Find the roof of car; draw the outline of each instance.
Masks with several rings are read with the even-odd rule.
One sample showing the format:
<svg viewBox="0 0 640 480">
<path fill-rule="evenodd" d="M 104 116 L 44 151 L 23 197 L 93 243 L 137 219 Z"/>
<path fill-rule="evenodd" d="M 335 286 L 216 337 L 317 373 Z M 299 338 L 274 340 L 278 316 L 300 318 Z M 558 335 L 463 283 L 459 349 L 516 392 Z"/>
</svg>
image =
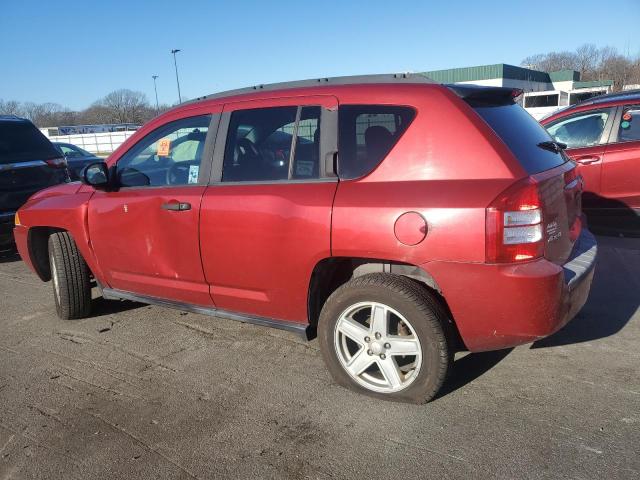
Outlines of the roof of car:
<svg viewBox="0 0 640 480">
<path fill-rule="evenodd" d="M 640 101 L 640 89 L 636 89 L 630 90 L 600 95 L 593 97 L 578 103 L 561 108 L 552 112 L 539 120 L 545 123 L 548 119 L 555 118 L 560 114 L 572 113 L 573 111 L 582 107 L 593 105 L 595 106 L 608 104 L 612 102 L 626 102 L 631 101 L 633 102 Z"/>
<path fill-rule="evenodd" d="M 180 106 L 196 103 L 201 101 L 266 91 L 275 91 L 308 87 L 329 86 L 346 85 L 400 83 L 411 84 L 432 84 L 437 83 L 425 75 L 418 73 L 396 73 L 394 74 L 383 74 L 329 77 L 295 81 L 274 83 L 270 84 L 261 84 L 243 88 L 220 92 L 195 98 L 189 101 L 183 102 Z"/>
<path fill-rule="evenodd" d="M 600 95 L 590 98 L 576 104 L 570 106 L 562 111 L 570 110 L 576 108 L 589 105 L 599 105 L 611 102 L 624 101 L 633 101 L 640 100 L 640 89 L 633 89 L 635 90 L 630 90 Z"/>
<path fill-rule="evenodd" d="M 10 121 L 25 122 L 29 122 L 29 120 L 24 118 L 19 117 L 15 115 L 0 115 L 0 121 Z"/>
</svg>

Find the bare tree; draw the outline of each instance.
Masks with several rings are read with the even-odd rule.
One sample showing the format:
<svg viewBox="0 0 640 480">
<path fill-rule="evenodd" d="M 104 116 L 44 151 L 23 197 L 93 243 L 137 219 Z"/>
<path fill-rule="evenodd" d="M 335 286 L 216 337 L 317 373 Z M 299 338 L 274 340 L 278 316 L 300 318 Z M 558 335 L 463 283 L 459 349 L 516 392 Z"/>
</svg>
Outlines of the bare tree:
<svg viewBox="0 0 640 480">
<path fill-rule="evenodd" d="M 142 123 L 146 118 L 149 105 L 146 95 L 144 93 L 125 89 L 120 89 L 110 93 L 94 105 L 106 109 L 104 112 L 108 112 L 110 123 Z"/>
<path fill-rule="evenodd" d="M 579 71 L 583 80 L 613 80 L 613 91 L 621 90 L 626 84 L 640 84 L 640 58 L 621 55 L 614 47 L 606 47 L 598 48 L 592 44 L 585 44 L 578 48 L 575 53 L 569 52 L 552 52 L 527 56 L 520 65 L 549 72 L 567 69 Z"/>
<path fill-rule="evenodd" d="M 593 44 L 584 44 L 576 49 L 575 59 L 576 61 L 575 66 L 576 70 L 580 72 L 582 78 L 588 78 L 593 76 L 597 70 L 600 58 L 600 50 Z"/>
<path fill-rule="evenodd" d="M 576 54 L 569 52 L 552 52 L 545 54 L 538 54 L 527 57 L 521 62 L 521 65 L 531 68 L 548 72 L 569 69 L 573 69 L 576 62 Z"/>
<path fill-rule="evenodd" d="M 16 101 L 11 100 L 7 101 L 0 100 L 0 114 L 7 115 L 11 115 L 22 116 L 22 109 L 20 103 Z"/>
</svg>

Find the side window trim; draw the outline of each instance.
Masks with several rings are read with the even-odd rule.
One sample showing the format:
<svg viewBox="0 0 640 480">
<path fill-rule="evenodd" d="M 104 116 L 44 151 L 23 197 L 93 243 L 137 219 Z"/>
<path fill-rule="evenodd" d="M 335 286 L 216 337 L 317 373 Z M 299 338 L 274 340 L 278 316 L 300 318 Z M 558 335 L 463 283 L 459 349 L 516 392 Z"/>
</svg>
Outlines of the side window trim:
<svg viewBox="0 0 640 480">
<path fill-rule="evenodd" d="M 320 171 L 321 178 L 330 178 L 337 179 L 338 141 L 338 106 L 332 109 L 322 107 L 320 121 L 320 160 L 322 164 Z"/>
<path fill-rule="evenodd" d="M 338 178 L 336 170 L 335 158 L 338 152 L 338 106 L 337 101 L 333 108 L 328 108 L 324 105 L 319 105 L 312 101 L 307 103 L 303 97 L 297 106 L 297 121 L 301 114 L 302 108 L 307 107 L 319 106 L 321 110 L 320 117 L 320 160 L 324 159 L 323 167 L 319 172 L 319 178 L 309 179 L 299 179 L 291 178 L 292 174 L 291 170 L 293 160 L 290 156 L 295 155 L 295 148 L 290 153 L 289 178 L 281 180 L 233 181 L 222 182 L 223 167 L 229 128 L 231 123 L 231 114 L 238 110 L 251 109 L 250 104 L 245 108 L 240 108 L 236 110 L 227 110 L 228 103 L 223 106 L 223 111 L 220 115 L 213 150 L 210 175 L 207 185 L 252 185 L 271 184 L 304 183 L 338 182 Z M 271 108 L 281 106 L 292 106 L 290 105 L 273 105 L 273 107 L 257 107 L 261 108 Z"/>
<path fill-rule="evenodd" d="M 222 177 L 222 172 L 227 139 L 231 116 L 231 112 L 227 111 L 223 111 L 219 120 L 218 132 L 216 136 L 212 158 L 212 165 L 208 185 L 221 183 Z"/>
<path fill-rule="evenodd" d="M 297 147 L 298 131 L 300 119 L 301 118 L 302 106 L 298 106 L 297 109 L 295 118 L 294 127 L 292 133 L 292 141 L 290 149 L 289 156 L 288 172 L 287 181 L 291 181 L 293 176 L 293 171 L 294 167 L 295 157 Z"/>
<path fill-rule="evenodd" d="M 110 171 L 117 175 L 118 165 L 133 152 L 136 147 L 151 136 L 168 125 L 175 122 L 192 118 L 210 116 L 211 118 L 209 123 L 201 158 L 200 167 L 198 174 L 198 183 L 181 185 L 157 185 L 119 186 L 117 190 L 133 190 L 142 189 L 146 190 L 155 189 L 181 187 L 199 187 L 207 185 L 207 181 L 209 177 L 212 166 L 212 160 L 213 148 L 219 127 L 222 113 L 203 113 L 197 115 L 185 116 L 159 126 L 148 133 L 121 155 L 115 163 L 110 167 Z"/>
<path fill-rule="evenodd" d="M 604 130 L 602 138 L 600 142 L 605 144 L 617 143 L 618 129 L 622 113 L 622 109 L 619 105 L 618 107 L 610 107 L 611 114 L 610 115 Z"/>
</svg>

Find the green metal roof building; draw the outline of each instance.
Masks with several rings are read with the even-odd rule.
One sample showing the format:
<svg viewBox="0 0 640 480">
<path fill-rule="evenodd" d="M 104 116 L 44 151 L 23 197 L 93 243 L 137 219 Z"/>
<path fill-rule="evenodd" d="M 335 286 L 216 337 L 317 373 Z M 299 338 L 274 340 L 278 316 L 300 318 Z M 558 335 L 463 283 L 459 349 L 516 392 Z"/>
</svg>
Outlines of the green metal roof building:
<svg viewBox="0 0 640 480">
<path fill-rule="evenodd" d="M 613 85 L 613 81 L 581 81 L 579 72 L 572 70 L 566 70 L 547 72 L 506 64 L 492 64 L 486 65 L 421 72 L 435 81 L 443 83 L 467 83 L 480 85 L 519 88 L 525 92 L 523 101 L 523 105 L 533 116 L 540 117 L 555 109 L 581 101 L 596 95 L 610 92 Z"/>
</svg>

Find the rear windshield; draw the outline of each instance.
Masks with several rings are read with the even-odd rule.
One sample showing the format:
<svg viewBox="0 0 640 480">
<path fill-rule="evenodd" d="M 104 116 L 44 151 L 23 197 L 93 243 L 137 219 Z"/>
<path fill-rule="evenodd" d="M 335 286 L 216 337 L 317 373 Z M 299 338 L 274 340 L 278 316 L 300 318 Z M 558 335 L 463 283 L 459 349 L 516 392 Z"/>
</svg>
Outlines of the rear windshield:
<svg viewBox="0 0 640 480">
<path fill-rule="evenodd" d="M 0 164 L 4 164 L 18 162 L 36 160 L 43 160 L 60 157 L 60 154 L 51 143 L 32 123 L 24 121 L 15 121 L 12 120 L 0 122 Z"/>
<path fill-rule="evenodd" d="M 501 105 L 489 106 L 483 105 L 474 107 L 475 110 L 504 142 L 517 158 L 525 170 L 530 174 L 535 174 L 559 166 L 565 162 L 565 156 L 537 146 L 542 142 L 548 142 L 553 140 L 542 126 L 519 105 L 510 103 Z"/>
</svg>

